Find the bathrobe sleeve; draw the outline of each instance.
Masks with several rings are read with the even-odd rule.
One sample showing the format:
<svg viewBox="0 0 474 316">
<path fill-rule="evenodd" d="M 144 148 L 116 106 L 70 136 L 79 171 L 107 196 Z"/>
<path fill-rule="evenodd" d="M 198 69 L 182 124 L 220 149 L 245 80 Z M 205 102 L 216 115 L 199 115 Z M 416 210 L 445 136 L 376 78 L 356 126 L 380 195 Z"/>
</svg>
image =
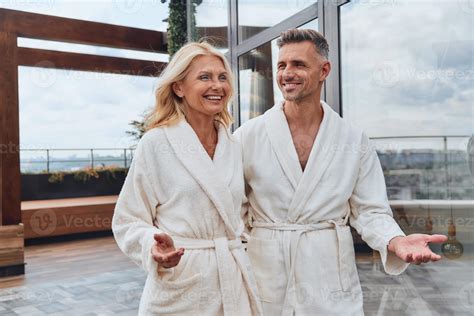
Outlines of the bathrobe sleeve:
<svg viewBox="0 0 474 316">
<path fill-rule="evenodd" d="M 247 197 L 250 190 L 250 189 L 245 178 L 245 168 L 244 153 L 243 142 L 242 129 L 238 128 L 233 134 L 233 135 L 235 139 L 240 145 L 242 150 L 241 149 L 242 155 L 242 161 L 244 172 L 245 195 L 244 196 L 242 201 L 241 216 L 242 219 L 245 226 L 244 231 L 245 232 L 243 233 L 250 234 L 251 228 L 251 221 L 250 204 Z"/>
<path fill-rule="evenodd" d="M 140 141 L 135 152 L 133 160 L 121 191 L 116 205 L 112 222 L 112 228 L 114 236 L 119 247 L 130 259 L 149 273 L 153 269 L 157 270 L 157 264 L 151 256 L 151 249 L 155 242 L 153 235 L 162 232 L 152 224 L 156 216 L 156 208 L 159 203 L 151 175 L 155 174 L 151 161 L 153 149 L 150 141 L 146 134 Z"/>
<path fill-rule="evenodd" d="M 374 147 L 370 144 L 367 136 L 363 134 L 362 139 L 359 172 L 353 193 L 349 201 L 351 209 L 350 223 L 357 231 L 365 242 L 372 248 L 379 251 L 385 271 L 389 274 L 396 275 L 402 273 L 409 265 L 399 258 L 393 253 L 388 251 L 387 247 L 390 240 L 397 236 L 406 236 L 394 219 L 387 197 L 385 182 L 381 165 Z"/>
</svg>

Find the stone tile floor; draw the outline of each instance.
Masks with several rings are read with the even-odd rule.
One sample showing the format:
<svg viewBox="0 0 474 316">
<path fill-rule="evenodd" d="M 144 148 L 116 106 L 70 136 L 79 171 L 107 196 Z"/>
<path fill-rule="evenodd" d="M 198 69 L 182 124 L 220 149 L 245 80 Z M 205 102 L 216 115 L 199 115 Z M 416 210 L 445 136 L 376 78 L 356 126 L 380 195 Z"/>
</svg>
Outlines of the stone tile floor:
<svg viewBox="0 0 474 316">
<path fill-rule="evenodd" d="M 0 315 L 4 316 L 11 315 L 35 316 L 44 315 L 66 315 L 70 316 L 81 315 L 136 315 L 145 278 L 144 274 L 138 267 L 124 270 L 84 277 L 74 277 L 66 280 L 27 286 L 14 287 L 0 290 Z"/>
<path fill-rule="evenodd" d="M 406 272 L 399 276 L 390 276 L 381 271 L 381 264 L 373 262 L 370 256 L 359 254 L 357 262 L 364 297 L 364 307 L 366 315 L 474 315 L 474 267 L 472 258 L 455 261 L 445 259 L 438 263 L 424 266 L 410 266 Z M 118 271 L 91 273 L 81 276 L 81 270 L 69 277 L 57 280 L 36 282 L 23 285 L 0 289 L 0 316 L 12 315 L 34 316 L 49 315 L 136 315 L 141 294 L 146 275 L 137 267 L 131 265 Z"/>
</svg>

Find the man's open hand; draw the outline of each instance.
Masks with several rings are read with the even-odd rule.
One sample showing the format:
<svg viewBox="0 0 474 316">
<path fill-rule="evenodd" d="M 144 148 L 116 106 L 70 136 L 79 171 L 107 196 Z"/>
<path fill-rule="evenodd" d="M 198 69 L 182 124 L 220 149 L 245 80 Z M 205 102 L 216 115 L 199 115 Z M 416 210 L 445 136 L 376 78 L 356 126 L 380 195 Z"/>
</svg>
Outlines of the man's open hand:
<svg viewBox="0 0 474 316">
<path fill-rule="evenodd" d="M 442 243 L 446 241 L 447 237 L 443 235 L 412 234 L 407 236 L 398 236 L 393 238 L 389 243 L 388 250 L 395 253 L 401 259 L 408 263 L 413 263 L 418 265 L 422 263 L 426 263 L 432 261 L 437 261 L 441 259 L 441 256 L 433 253 L 429 247 L 429 243 Z"/>
</svg>

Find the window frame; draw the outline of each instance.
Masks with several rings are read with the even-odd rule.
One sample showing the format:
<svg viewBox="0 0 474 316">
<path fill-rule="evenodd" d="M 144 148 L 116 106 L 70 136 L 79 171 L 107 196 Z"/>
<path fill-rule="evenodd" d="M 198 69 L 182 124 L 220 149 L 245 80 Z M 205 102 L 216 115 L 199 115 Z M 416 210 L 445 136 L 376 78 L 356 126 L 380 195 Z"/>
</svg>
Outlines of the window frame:
<svg viewBox="0 0 474 316">
<path fill-rule="evenodd" d="M 338 113 L 342 116 L 341 91 L 340 58 L 340 48 L 339 7 L 349 2 L 349 0 L 320 0 L 277 24 L 239 43 L 238 40 L 238 0 L 228 0 L 229 16 L 229 27 L 228 31 L 229 47 L 229 52 L 227 55 L 231 63 L 232 71 L 236 74 L 235 79 L 236 93 L 233 98 L 233 103 L 232 110 L 235 122 L 234 128 L 240 127 L 241 123 L 239 97 L 240 89 L 238 61 L 241 56 L 254 49 L 278 37 L 280 33 L 290 28 L 298 27 L 311 21 L 317 18 L 319 31 L 327 38 L 330 49 L 329 58 L 331 62 L 332 68 L 331 74 L 326 81 L 322 93 L 322 98 Z"/>
</svg>

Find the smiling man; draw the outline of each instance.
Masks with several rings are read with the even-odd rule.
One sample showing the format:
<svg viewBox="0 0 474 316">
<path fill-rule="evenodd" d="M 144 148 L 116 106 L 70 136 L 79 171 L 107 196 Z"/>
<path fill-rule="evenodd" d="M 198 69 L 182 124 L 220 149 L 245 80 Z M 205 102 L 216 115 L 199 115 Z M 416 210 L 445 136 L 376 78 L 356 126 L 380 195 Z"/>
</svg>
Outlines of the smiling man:
<svg viewBox="0 0 474 316">
<path fill-rule="evenodd" d="M 248 243 L 248 249 L 266 315 L 363 315 L 363 298 L 356 267 L 352 236 L 348 225 L 353 226 L 367 244 L 380 253 L 385 271 L 390 274 L 401 274 L 412 263 L 436 261 L 442 258 L 430 250 L 427 243 L 446 241 L 446 236 L 417 234 L 406 236 L 393 218 L 388 202 L 383 174 L 377 155 L 366 135 L 343 119 L 320 99 L 322 86 L 331 69 L 328 59 L 328 43 L 317 31 L 293 29 L 283 33 L 278 41 L 279 51 L 277 79 L 285 101 L 277 104 L 263 115 L 246 123 L 234 133 L 242 141 L 244 169 L 248 201 L 242 210 L 248 213 L 251 236 Z"/>
</svg>

